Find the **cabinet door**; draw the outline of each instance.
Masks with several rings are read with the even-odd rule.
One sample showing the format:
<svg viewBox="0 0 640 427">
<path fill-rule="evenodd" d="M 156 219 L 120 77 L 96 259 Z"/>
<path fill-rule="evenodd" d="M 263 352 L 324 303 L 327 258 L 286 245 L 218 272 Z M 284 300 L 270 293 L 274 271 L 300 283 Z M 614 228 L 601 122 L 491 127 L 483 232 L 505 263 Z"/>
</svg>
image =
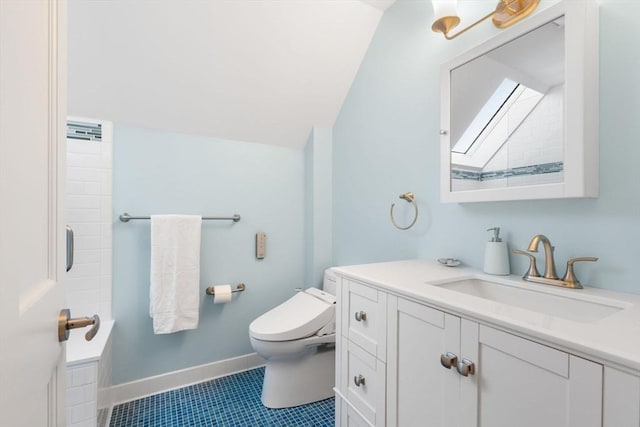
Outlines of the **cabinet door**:
<svg viewBox="0 0 640 427">
<path fill-rule="evenodd" d="M 603 421 L 604 427 L 636 427 L 640 426 L 640 380 L 639 376 L 629 374 L 610 367 L 605 367 L 604 372 Z"/>
<path fill-rule="evenodd" d="M 442 312 L 417 303 L 393 296 L 388 296 L 388 316 L 387 391 L 387 425 L 404 427 L 417 426 L 424 427 L 459 426 L 457 402 L 459 398 L 460 377 L 455 368 L 447 369 L 441 365 L 440 356 L 447 352 L 459 354 L 460 344 L 460 318 Z"/>
<path fill-rule="evenodd" d="M 463 319 L 461 327 L 461 357 L 475 362 L 476 374 L 461 378 L 461 391 L 462 413 L 469 417 L 462 425 L 482 427 L 538 427 L 542 426 L 567 427 L 602 427 L 602 406 L 603 366 L 535 342 Z"/>
</svg>

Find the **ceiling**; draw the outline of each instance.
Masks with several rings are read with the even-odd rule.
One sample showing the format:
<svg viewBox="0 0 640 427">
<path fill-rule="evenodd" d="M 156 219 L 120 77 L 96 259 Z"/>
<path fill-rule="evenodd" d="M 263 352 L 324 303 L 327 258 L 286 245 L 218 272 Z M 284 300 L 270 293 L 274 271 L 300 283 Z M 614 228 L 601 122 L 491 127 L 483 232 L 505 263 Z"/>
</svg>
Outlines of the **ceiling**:
<svg viewBox="0 0 640 427">
<path fill-rule="evenodd" d="M 92 0 L 70 0 L 68 29 L 68 109 L 70 115 L 110 120 L 119 124 L 297 148 L 304 146 L 312 126 L 332 126 L 349 89 L 383 12 L 395 0 Z"/>
</svg>

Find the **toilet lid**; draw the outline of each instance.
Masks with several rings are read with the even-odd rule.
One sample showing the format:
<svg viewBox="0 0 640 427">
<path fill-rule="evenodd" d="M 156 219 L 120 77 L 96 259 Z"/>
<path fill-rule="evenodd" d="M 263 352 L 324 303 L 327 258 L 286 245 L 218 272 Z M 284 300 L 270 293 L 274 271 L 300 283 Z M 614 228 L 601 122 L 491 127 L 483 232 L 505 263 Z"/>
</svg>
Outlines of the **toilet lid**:
<svg viewBox="0 0 640 427">
<path fill-rule="evenodd" d="M 316 297 L 312 292 L 297 292 L 293 297 L 254 320 L 249 327 L 250 333 L 253 338 L 266 341 L 289 341 L 303 338 L 313 335 L 321 328 L 330 322 L 334 322 L 335 314 L 335 305 L 330 301 Z"/>
</svg>

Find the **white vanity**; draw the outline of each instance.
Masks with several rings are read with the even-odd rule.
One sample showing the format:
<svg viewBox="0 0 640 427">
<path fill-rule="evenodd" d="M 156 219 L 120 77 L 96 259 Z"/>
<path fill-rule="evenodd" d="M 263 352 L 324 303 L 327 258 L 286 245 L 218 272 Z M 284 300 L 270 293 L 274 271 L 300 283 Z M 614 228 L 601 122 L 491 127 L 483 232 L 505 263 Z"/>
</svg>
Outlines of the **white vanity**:
<svg viewBox="0 0 640 427">
<path fill-rule="evenodd" d="M 559 427 L 623 427 L 640 425 L 640 296 L 618 293 L 592 288 L 573 290 L 525 282 L 517 276 L 490 276 L 468 268 L 450 268 L 425 259 L 334 268 L 338 278 L 336 389 L 336 425 L 347 426 Z"/>
</svg>

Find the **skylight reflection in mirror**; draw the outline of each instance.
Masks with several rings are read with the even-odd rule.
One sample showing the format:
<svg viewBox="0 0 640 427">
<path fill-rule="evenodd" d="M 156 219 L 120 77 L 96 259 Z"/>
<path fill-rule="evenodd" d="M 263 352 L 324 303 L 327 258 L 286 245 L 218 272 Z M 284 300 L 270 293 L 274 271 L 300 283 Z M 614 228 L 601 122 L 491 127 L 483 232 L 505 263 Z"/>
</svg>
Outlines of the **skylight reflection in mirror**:
<svg viewBox="0 0 640 427">
<path fill-rule="evenodd" d="M 452 149 L 453 153 L 466 154 L 472 145 L 477 141 L 484 129 L 489 125 L 491 121 L 499 112 L 515 91 L 519 84 L 509 79 L 505 78 L 483 106 Z"/>
</svg>

